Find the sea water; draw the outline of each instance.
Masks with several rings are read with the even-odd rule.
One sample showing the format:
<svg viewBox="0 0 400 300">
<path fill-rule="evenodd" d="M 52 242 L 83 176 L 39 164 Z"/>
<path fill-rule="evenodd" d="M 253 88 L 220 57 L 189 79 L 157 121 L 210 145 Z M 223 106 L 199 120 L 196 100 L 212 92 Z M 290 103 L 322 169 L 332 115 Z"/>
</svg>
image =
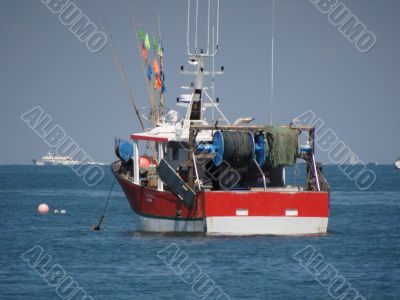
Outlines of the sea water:
<svg viewBox="0 0 400 300">
<path fill-rule="evenodd" d="M 366 191 L 362 191 L 335 166 L 324 166 L 324 172 L 331 186 L 331 213 L 327 235 L 285 237 L 280 236 L 210 237 L 200 234 L 183 235 L 141 233 L 136 230 L 133 215 L 121 189 L 115 184 L 102 231 L 91 231 L 90 227 L 98 222 L 113 180 L 109 167 L 104 167 L 105 177 L 97 186 L 89 187 L 68 167 L 0 166 L 0 299 L 146 299 L 199 299 L 207 297 L 207 291 L 213 291 L 206 299 L 219 296 L 223 299 L 331 299 L 348 294 L 346 299 L 353 299 L 358 295 L 367 299 L 400 299 L 400 171 L 390 166 L 369 166 L 376 175 L 376 182 Z M 48 215 L 39 215 L 36 210 L 40 203 L 47 203 L 51 209 Z M 285 173 L 289 181 L 301 182 L 291 168 Z"/>
</svg>

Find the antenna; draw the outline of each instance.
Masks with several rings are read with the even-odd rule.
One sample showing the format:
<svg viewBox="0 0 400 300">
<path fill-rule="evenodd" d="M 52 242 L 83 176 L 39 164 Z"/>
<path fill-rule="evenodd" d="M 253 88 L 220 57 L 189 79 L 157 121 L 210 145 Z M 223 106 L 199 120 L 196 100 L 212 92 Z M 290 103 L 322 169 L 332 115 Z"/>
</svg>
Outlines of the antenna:
<svg viewBox="0 0 400 300">
<path fill-rule="evenodd" d="M 213 56 L 212 59 L 212 87 L 211 85 L 212 91 L 212 99 L 215 99 L 215 56 Z M 214 4 L 212 1 L 212 47 L 214 50 L 215 46 L 215 21 L 214 8 Z M 213 124 L 214 122 L 214 105 L 211 109 L 211 117 Z"/>
<path fill-rule="evenodd" d="M 192 0 L 188 0 L 187 31 L 187 53 L 189 57 L 188 63 L 196 69 L 193 71 L 187 71 L 181 65 L 181 74 L 190 75 L 195 75 L 195 81 L 191 83 L 192 94 L 182 94 L 180 98 L 177 98 L 178 106 L 188 107 L 185 120 L 203 120 L 206 108 L 211 108 L 212 119 L 214 122 L 214 108 L 219 112 L 228 124 L 229 123 L 218 107 L 219 99 L 215 97 L 215 75 L 222 75 L 225 67 L 221 66 L 221 71 L 215 71 L 215 57 L 218 52 L 219 8 L 219 0 L 204 0 L 204 6 L 199 8 L 199 0 L 195 0 L 194 6 Z M 201 23 L 199 15 L 202 8 L 207 14 L 207 18 L 204 17 L 205 30 L 207 30 L 203 44 L 199 42 L 199 36 L 203 35 L 199 33 L 199 23 Z M 212 76 L 211 81 L 211 97 L 206 91 L 204 76 Z M 205 60 L 212 58 L 212 70 L 208 71 L 205 67 Z M 203 101 L 208 99 L 209 103 Z M 193 28 L 191 31 L 191 25 Z"/>
<path fill-rule="evenodd" d="M 207 0 L 207 40 L 206 46 L 204 52 L 199 43 L 198 39 L 199 11 L 199 0 L 195 0 L 194 16 L 195 17 L 194 24 L 194 42 L 194 52 L 191 52 L 190 47 L 190 28 L 191 23 L 190 19 L 191 13 L 191 4 L 192 0 L 188 0 L 187 25 L 187 42 L 186 40 L 187 48 L 187 54 L 190 56 L 196 56 L 211 57 L 216 55 L 218 50 L 219 36 L 219 0 Z M 213 37 L 216 36 L 216 40 L 211 53 L 210 48 L 210 35 Z M 214 12 L 216 9 L 216 25 L 215 27 Z M 211 9 L 212 11 L 213 18 L 211 21 Z M 212 30 L 211 35 L 210 30 Z"/>
<path fill-rule="evenodd" d="M 272 34 L 271 53 L 271 86 L 270 105 L 270 123 L 272 126 L 273 120 L 272 107 L 273 103 L 274 93 L 274 48 L 275 28 L 275 0 L 273 0 L 272 5 Z"/>
</svg>

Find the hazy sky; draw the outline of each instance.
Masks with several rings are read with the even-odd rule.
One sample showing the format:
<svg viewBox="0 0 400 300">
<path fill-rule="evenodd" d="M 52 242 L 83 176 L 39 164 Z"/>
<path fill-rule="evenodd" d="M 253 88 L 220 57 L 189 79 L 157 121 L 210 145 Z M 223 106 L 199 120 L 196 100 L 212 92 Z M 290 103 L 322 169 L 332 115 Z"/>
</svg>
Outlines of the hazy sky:
<svg viewBox="0 0 400 300">
<path fill-rule="evenodd" d="M 400 4 L 399 0 L 341 0 L 352 12 L 377 38 L 375 47 L 366 53 L 360 53 L 328 20 L 309 0 L 276 0 L 276 85 L 273 112 L 274 123 L 286 124 L 305 111 L 312 110 L 365 162 L 391 163 L 400 153 L 400 134 L 398 116 L 400 112 L 399 92 L 400 82 L 400 19 L 398 15 Z M 41 106 L 66 132 L 96 161 L 110 162 L 114 159 L 113 146 L 115 136 L 128 137 L 131 132 L 140 130 L 108 47 L 97 53 L 91 53 L 40 0 L 0 0 L 0 134 L 1 138 L 0 163 L 30 163 L 30 158 L 38 158 L 50 149 L 20 118 L 21 114 L 36 106 Z M 272 0 L 257 1 L 221 0 L 220 31 L 220 53 L 216 60 L 217 65 L 225 65 L 225 74 L 217 79 L 216 95 L 221 98 L 221 107 L 227 117 L 232 121 L 241 116 L 254 116 L 257 123 L 269 123 L 271 32 L 271 16 Z M 94 24 L 101 26 L 104 21 L 108 23 L 140 107 L 149 105 L 131 20 L 132 16 L 150 32 L 157 32 L 157 8 L 161 17 L 161 28 L 165 51 L 165 65 L 167 90 L 166 105 L 174 109 L 177 96 L 181 93 L 180 86 L 190 84 L 191 78 L 181 75 L 179 69 L 186 61 L 186 1 L 75 0 L 73 1 Z M 327 162 L 326 152 L 317 152 L 320 160 Z"/>
</svg>

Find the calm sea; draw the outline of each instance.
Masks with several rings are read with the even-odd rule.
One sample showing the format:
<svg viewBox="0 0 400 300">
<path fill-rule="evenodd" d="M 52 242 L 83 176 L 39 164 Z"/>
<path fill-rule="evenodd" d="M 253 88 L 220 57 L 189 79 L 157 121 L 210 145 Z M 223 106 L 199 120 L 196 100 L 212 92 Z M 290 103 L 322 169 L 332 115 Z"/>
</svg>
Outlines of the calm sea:
<svg viewBox="0 0 400 300">
<path fill-rule="evenodd" d="M 104 167 L 106 175 L 103 181 L 95 187 L 90 188 L 68 167 L 0 166 L 0 299 L 65 299 L 73 291 L 80 291 L 73 299 L 128 299 L 199 299 L 207 285 L 217 287 L 232 299 L 333 299 L 336 291 L 340 296 L 340 282 L 343 289 L 351 289 L 367 299 L 400 299 L 400 172 L 392 166 L 371 166 L 377 177 L 376 183 L 368 191 L 362 192 L 334 166 L 325 166 L 324 171 L 332 186 L 331 199 L 331 215 L 328 235 L 293 237 L 259 236 L 245 237 L 209 237 L 202 235 L 168 235 L 140 233 L 136 230 L 132 213 L 120 188 L 115 186 L 103 231 L 89 231 L 90 226 L 98 222 L 113 179 L 108 167 Z M 193 274 L 203 276 L 204 288 L 191 282 L 190 274 L 180 276 L 156 254 L 168 246 L 186 259 L 185 264 L 191 266 Z M 50 214 L 40 216 L 36 211 L 39 204 L 44 202 L 50 206 Z M 44 259 L 35 267 L 35 256 Z M 315 258 L 307 268 L 307 259 L 311 257 Z M 289 169 L 287 175 L 289 180 L 293 173 Z M 305 262 L 303 267 L 298 260 Z"/>
</svg>

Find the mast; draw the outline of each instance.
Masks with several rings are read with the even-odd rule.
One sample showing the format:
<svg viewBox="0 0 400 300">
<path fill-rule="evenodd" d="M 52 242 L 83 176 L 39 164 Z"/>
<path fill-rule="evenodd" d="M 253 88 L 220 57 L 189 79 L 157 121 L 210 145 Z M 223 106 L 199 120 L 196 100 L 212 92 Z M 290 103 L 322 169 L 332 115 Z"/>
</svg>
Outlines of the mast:
<svg viewBox="0 0 400 300">
<path fill-rule="evenodd" d="M 271 85 L 270 104 L 270 109 L 269 107 L 270 115 L 270 125 L 272 125 L 273 121 L 272 107 L 273 103 L 274 93 L 274 48 L 275 30 L 275 0 L 273 0 L 272 5 L 272 34 L 271 53 Z"/>
<path fill-rule="evenodd" d="M 198 36 L 199 14 L 199 0 L 195 0 L 195 7 L 194 24 L 191 24 L 191 0 L 188 0 L 187 25 L 187 53 L 189 57 L 188 63 L 195 67 L 195 71 L 185 71 L 183 66 L 181 66 L 181 74 L 195 75 L 195 81 L 191 85 L 192 89 L 192 93 L 189 98 L 188 108 L 186 116 L 186 120 L 189 127 L 189 136 L 188 169 L 188 185 L 194 189 L 194 172 L 196 169 L 196 165 L 194 151 L 196 131 L 190 128 L 194 122 L 203 120 L 203 110 L 208 107 L 214 108 L 218 109 L 218 105 L 214 99 L 214 76 L 218 74 L 223 74 L 223 66 L 220 71 L 215 72 L 214 65 L 214 59 L 218 51 L 219 10 L 219 0 L 207 0 L 207 41 L 204 48 L 199 45 Z M 209 96 L 204 85 L 204 75 L 212 75 L 212 97 Z M 212 58 L 212 71 L 206 71 L 204 62 L 206 58 Z M 191 25 L 194 25 L 194 39 L 191 43 L 195 45 L 191 51 L 190 35 L 190 31 Z M 203 103 L 203 97 L 208 99 L 211 103 Z M 210 48 L 210 35 L 212 39 L 212 48 Z M 214 118 L 213 113 L 211 118 Z M 217 20 L 215 21 L 215 14 Z"/>
<path fill-rule="evenodd" d="M 189 0 L 188 1 L 187 24 L 187 53 L 189 57 L 189 64 L 195 67 L 195 71 L 186 71 L 182 65 L 181 68 L 181 73 L 187 75 L 195 75 L 195 81 L 191 84 L 192 89 L 192 93 L 190 96 L 190 101 L 186 117 L 187 120 L 203 120 L 203 110 L 208 107 L 217 108 L 217 102 L 214 97 L 215 93 L 214 91 L 215 85 L 214 79 L 216 74 L 217 75 L 223 74 L 223 67 L 221 67 L 221 71 L 215 71 L 214 66 L 214 59 L 218 51 L 219 10 L 219 0 L 207 0 L 207 25 L 206 27 L 207 31 L 206 42 L 203 49 L 199 42 L 198 28 L 199 26 L 199 0 L 194 0 L 196 4 L 192 5 L 192 0 Z M 211 97 L 206 91 L 207 87 L 204 86 L 204 75 L 211 75 L 212 77 L 211 86 L 212 90 Z M 205 71 L 205 58 L 212 58 L 212 71 Z M 190 40 L 191 27 L 194 27 L 194 38 Z M 204 99 L 208 99 L 211 103 L 204 103 Z M 194 11 L 194 15 L 191 19 L 192 8 Z"/>
</svg>

